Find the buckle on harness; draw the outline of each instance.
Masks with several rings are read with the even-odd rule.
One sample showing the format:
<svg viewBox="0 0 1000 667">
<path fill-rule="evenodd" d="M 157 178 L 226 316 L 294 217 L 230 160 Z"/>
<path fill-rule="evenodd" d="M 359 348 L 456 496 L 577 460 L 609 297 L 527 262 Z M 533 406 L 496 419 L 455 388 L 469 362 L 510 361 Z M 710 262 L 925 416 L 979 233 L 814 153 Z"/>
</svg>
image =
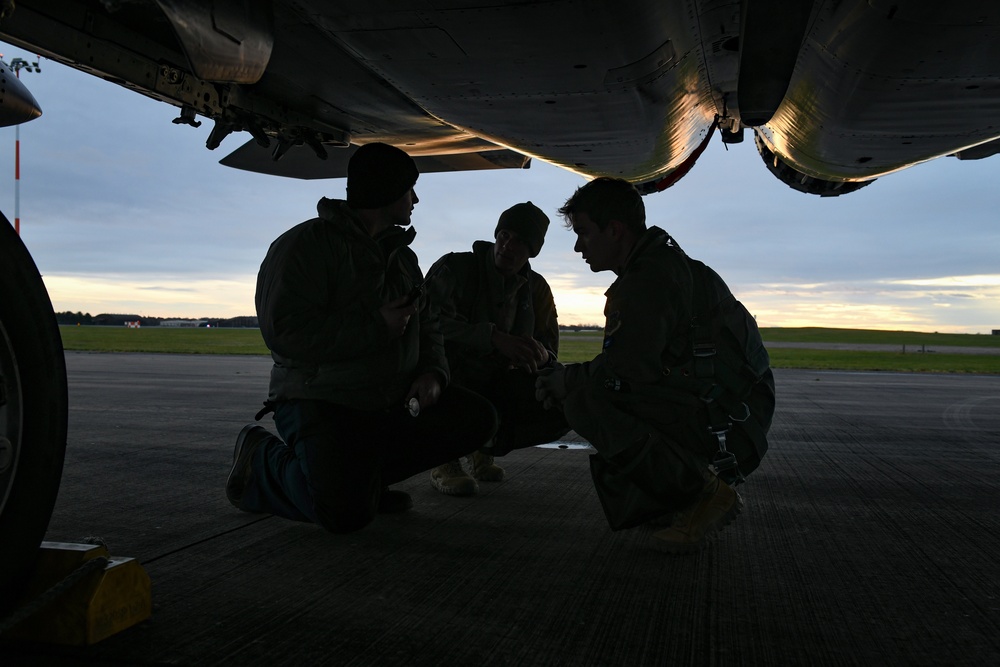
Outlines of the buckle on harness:
<svg viewBox="0 0 1000 667">
<path fill-rule="evenodd" d="M 729 428 L 720 429 L 709 427 L 709 431 L 716 436 L 719 445 L 719 449 L 714 455 L 710 466 L 715 474 L 726 483 L 732 485 L 737 485 L 746 480 L 739 469 L 738 462 L 734 454 L 726 449 L 726 434 Z"/>
<path fill-rule="evenodd" d="M 717 350 L 715 344 L 711 342 L 697 342 L 692 345 L 693 361 L 693 367 L 694 373 L 697 378 L 713 378 L 715 375 L 715 358 L 717 354 Z"/>
<path fill-rule="evenodd" d="M 695 343 L 693 346 L 693 353 L 695 357 L 701 358 L 713 356 L 716 354 L 716 346 L 712 343 Z"/>
<path fill-rule="evenodd" d="M 729 417 L 733 422 L 742 423 L 746 421 L 750 416 L 750 410 L 748 406 L 745 402 L 741 402 L 740 405 L 742 408 L 742 412 L 741 416 L 736 416 L 730 413 Z"/>
</svg>

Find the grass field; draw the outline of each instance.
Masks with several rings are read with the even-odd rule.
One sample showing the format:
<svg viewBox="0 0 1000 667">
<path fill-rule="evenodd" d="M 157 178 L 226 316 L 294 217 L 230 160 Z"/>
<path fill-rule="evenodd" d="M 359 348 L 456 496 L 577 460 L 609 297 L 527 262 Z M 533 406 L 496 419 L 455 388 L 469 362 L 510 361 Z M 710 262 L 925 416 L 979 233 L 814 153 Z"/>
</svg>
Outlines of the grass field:
<svg viewBox="0 0 1000 667">
<path fill-rule="evenodd" d="M 85 326 L 60 326 L 64 349 L 79 351 L 176 353 L 185 354 L 230 354 L 267 355 L 268 351 L 258 329 L 152 327 L 133 329 L 122 327 Z"/>
<path fill-rule="evenodd" d="M 762 330 L 765 342 L 790 342 L 844 344 L 875 344 L 898 345 L 900 351 L 880 352 L 810 349 L 770 348 L 772 365 L 777 368 L 793 368 L 870 371 L 975 373 L 1000 374 L 1000 355 L 924 353 L 919 350 L 942 346 L 1000 348 L 1000 336 L 812 328 L 768 328 Z M 268 354 L 258 329 L 200 328 L 169 328 L 151 327 L 136 329 L 120 327 L 62 326 L 61 331 L 65 350 L 108 352 L 150 352 L 154 353 L 264 355 Z M 601 350 L 601 332 L 564 332 L 560 341 L 560 359 L 566 363 L 590 360 Z"/>
</svg>

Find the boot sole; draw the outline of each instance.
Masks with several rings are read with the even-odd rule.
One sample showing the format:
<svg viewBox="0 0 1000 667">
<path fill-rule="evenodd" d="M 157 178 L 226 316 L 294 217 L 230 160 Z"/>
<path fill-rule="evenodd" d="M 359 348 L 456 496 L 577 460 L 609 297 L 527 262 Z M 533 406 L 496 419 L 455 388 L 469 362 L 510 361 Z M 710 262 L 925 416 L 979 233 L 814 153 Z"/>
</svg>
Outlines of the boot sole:
<svg viewBox="0 0 1000 667">
<path fill-rule="evenodd" d="M 462 488 L 450 487 L 439 481 L 432 479 L 431 482 L 432 487 L 441 493 L 446 495 L 463 497 L 476 495 L 478 492 L 478 486 L 473 479 L 473 486 L 466 488 Z"/>
<path fill-rule="evenodd" d="M 264 429 L 257 424 L 249 424 L 243 427 L 237 438 L 233 454 L 233 466 L 226 482 L 226 495 L 231 504 L 239 508 L 246 482 L 247 473 L 253 453 L 263 440 L 257 442 L 247 450 L 247 444 L 250 434 L 258 428 Z"/>
</svg>

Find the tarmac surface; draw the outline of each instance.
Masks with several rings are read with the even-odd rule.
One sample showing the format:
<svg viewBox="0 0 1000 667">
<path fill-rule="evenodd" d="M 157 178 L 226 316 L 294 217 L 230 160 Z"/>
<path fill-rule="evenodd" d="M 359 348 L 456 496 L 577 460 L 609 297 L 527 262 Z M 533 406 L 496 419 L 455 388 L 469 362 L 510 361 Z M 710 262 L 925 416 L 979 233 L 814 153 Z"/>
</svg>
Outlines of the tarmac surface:
<svg viewBox="0 0 1000 667">
<path fill-rule="evenodd" d="M 979 665 L 1000 664 L 1000 376 L 776 371 L 778 402 L 769 455 L 740 491 L 747 503 L 743 515 L 700 554 L 672 558 L 649 548 L 649 529 L 609 531 L 590 480 L 585 448 L 530 448 L 500 459 L 508 478 L 470 498 L 442 497 L 421 474 L 396 486 L 412 494 L 416 506 L 402 515 L 383 515 L 361 532 L 333 536 L 312 525 L 241 513 L 228 504 L 223 491 L 236 435 L 265 398 L 270 361 L 261 357 L 67 353 L 70 395 L 69 443 L 62 485 L 46 540 L 74 542 L 99 535 L 117 557 L 136 557 L 153 580 L 153 618 L 89 647 L 0 643 L 1 665 Z"/>
</svg>

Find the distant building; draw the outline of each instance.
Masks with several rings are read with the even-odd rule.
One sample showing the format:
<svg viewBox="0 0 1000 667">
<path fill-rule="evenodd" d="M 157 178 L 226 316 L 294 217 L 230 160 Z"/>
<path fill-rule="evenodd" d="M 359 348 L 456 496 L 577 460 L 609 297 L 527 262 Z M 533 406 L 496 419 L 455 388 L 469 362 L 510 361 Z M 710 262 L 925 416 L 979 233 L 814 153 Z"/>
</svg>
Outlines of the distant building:
<svg viewBox="0 0 1000 667">
<path fill-rule="evenodd" d="M 992 335 L 1000 335 L 1000 329 L 993 329 L 992 331 Z"/>
<path fill-rule="evenodd" d="M 177 319 L 173 320 L 162 320 L 159 326 L 168 327 L 190 327 L 192 328 L 204 326 L 206 320 L 198 320 Z"/>
</svg>

